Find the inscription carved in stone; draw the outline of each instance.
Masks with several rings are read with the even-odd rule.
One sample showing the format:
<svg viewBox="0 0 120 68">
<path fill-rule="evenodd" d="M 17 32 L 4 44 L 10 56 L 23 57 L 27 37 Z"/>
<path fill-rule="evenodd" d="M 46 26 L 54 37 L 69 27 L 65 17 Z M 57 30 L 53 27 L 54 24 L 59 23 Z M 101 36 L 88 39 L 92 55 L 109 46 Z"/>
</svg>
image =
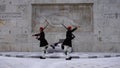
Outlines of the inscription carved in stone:
<svg viewBox="0 0 120 68">
<path fill-rule="evenodd" d="M 65 31 L 64 26 L 63 28 L 61 24 L 65 24 L 67 26 L 71 25 L 72 26 L 81 26 L 81 28 L 76 31 L 92 31 L 93 24 L 92 23 L 93 16 L 92 15 L 92 4 L 56 4 L 58 5 L 54 4 L 36 4 L 32 6 L 32 32 L 38 32 L 39 27 L 41 26 L 45 26 L 47 24 L 43 22 L 46 20 L 48 20 L 49 24 L 48 30 L 47 28 L 46 31 L 51 32 L 58 32 Z"/>
</svg>

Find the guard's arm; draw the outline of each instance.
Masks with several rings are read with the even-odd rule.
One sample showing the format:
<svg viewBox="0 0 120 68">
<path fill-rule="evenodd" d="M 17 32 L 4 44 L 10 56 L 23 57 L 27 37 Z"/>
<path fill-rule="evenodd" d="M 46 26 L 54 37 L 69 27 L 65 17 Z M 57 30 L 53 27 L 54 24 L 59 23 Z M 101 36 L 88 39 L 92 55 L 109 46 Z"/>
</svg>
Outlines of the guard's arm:
<svg viewBox="0 0 120 68">
<path fill-rule="evenodd" d="M 39 36 L 41 34 L 39 33 L 37 34 L 31 35 L 34 36 Z"/>
<path fill-rule="evenodd" d="M 70 31 L 75 32 L 73 31 L 77 30 L 77 27 L 74 28 Z"/>
</svg>

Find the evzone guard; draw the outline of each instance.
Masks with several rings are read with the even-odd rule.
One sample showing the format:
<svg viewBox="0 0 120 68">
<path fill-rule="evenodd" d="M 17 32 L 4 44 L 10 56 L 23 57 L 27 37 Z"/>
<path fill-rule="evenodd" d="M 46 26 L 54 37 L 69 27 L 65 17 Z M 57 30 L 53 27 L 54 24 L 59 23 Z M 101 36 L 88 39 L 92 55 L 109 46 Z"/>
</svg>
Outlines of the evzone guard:
<svg viewBox="0 0 120 68">
<path fill-rule="evenodd" d="M 63 23 L 62 25 L 67 29 L 66 33 L 66 37 L 63 43 L 62 44 L 62 48 L 64 48 L 64 52 L 66 56 L 66 60 L 71 60 L 72 56 L 71 58 L 69 54 L 72 52 L 72 41 L 75 37 L 76 36 L 72 33 L 78 28 L 76 27 L 72 29 L 72 26 L 70 26 L 66 27 Z"/>
<path fill-rule="evenodd" d="M 40 47 L 42 52 L 42 56 L 39 58 L 44 59 L 45 59 L 45 55 L 47 51 L 48 45 L 48 43 L 45 37 L 45 35 L 44 31 L 48 25 L 49 24 L 47 20 L 44 21 L 48 23 L 47 24 L 45 27 L 40 27 L 39 30 L 40 32 L 36 34 L 35 34 L 31 36 L 36 36 L 36 40 L 37 38 L 40 42 Z"/>
</svg>

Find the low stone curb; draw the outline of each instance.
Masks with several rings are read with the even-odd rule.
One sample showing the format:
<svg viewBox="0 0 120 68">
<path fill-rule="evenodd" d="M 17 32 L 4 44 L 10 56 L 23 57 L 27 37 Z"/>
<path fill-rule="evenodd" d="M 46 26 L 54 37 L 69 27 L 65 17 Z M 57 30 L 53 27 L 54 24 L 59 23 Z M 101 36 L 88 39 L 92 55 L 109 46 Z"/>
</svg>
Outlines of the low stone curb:
<svg viewBox="0 0 120 68">
<path fill-rule="evenodd" d="M 103 55 L 102 57 L 94 55 L 90 56 L 83 56 L 85 57 L 77 56 L 71 56 L 71 57 L 76 59 L 83 58 L 105 58 L 116 57 L 120 57 L 120 54 L 117 54 L 113 56 L 111 55 Z M 15 56 L 8 54 L 0 54 L 0 56 L 12 57 L 25 58 L 39 58 L 41 56 L 31 56 L 19 55 L 13 55 Z M 64 57 L 58 56 L 46 56 L 46 58 L 62 58 Z"/>
</svg>

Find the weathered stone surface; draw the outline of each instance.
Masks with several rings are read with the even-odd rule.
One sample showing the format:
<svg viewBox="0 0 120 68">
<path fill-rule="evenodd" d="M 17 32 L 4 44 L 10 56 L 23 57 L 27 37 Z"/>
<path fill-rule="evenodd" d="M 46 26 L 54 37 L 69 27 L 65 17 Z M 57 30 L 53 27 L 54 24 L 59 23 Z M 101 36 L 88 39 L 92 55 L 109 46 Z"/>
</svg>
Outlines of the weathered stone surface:
<svg viewBox="0 0 120 68">
<path fill-rule="evenodd" d="M 120 27 L 120 0 L 0 0 L 0 51 L 40 51 L 39 45 L 39 41 L 37 41 L 34 36 L 33 38 L 31 35 L 38 32 L 39 25 L 40 26 L 45 26 L 44 19 L 47 19 L 50 24 L 46 30 L 45 29 L 46 37 L 47 41 L 48 39 L 49 44 L 51 44 L 59 41 L 59 39 L 64 39 L 65 37 L 65 31 L 66 31 L 61 25 L 63 22 L 66 26 L 70 25 L 81 26 L 78 30 L 74 32 L 74 33 L 76 37 L 73 41 L 73 49 L 74 51 L 85 52 L 120 52 Z"/>
</svg>

